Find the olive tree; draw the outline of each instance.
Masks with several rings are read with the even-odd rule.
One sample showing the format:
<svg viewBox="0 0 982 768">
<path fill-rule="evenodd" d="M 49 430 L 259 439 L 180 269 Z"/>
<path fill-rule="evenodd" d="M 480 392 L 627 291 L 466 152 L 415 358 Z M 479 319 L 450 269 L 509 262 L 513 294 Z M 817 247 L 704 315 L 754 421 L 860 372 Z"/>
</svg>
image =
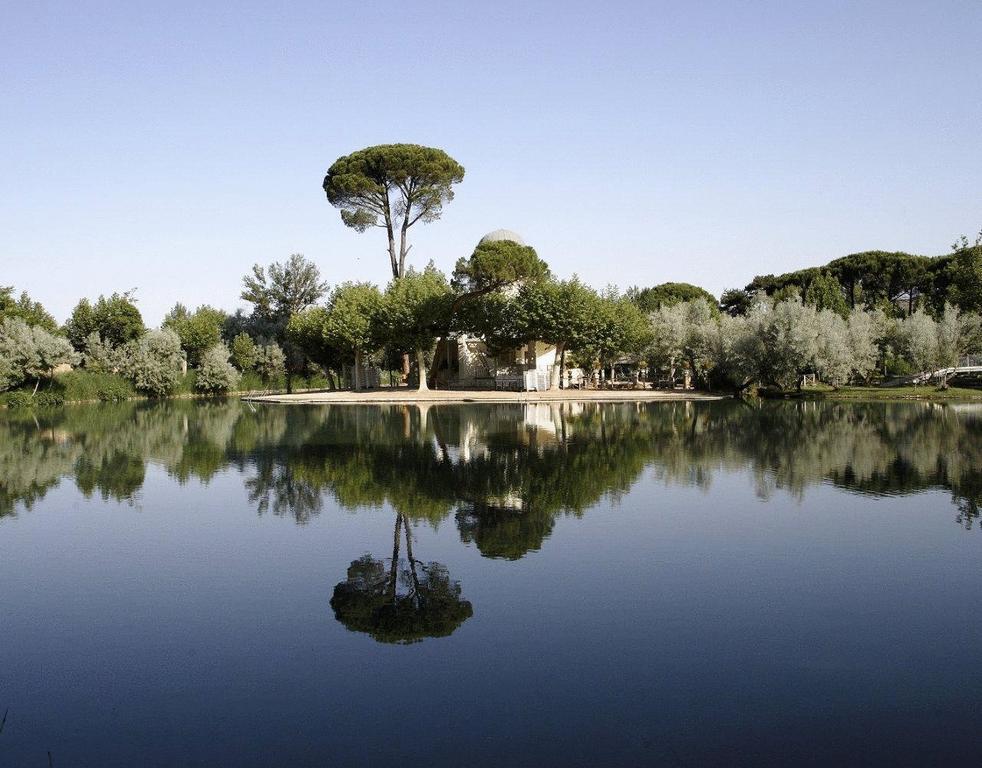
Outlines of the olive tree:
<svg viewBox="0 0 982 768">
<path fill-rule="evenodd" d="M 84 339 L 82 357 L 84 367 L 93 372 L 110 373 L 115 372 L 121 368 L 123 363 L 123 358 L 121 349 L 102 339 L 97 331 L 93 331 Z"/>
<path fill-rule="evenodd" d="M 886 332 L 886 315 L 881 311 L 867 312 L 857 308 L 850 312 L 847 321 L 847 342 L 851 358 L 852 374 L 867 382 L 876 369 L 880 356 L 880 347 Z"/>
<path fill-rule="evenodd" d="M 652 339 L 646 353 L 649 363 L 653 368 L 666 371 L 670 382 L 674 385 L 680 364 L 686 363 L 694 376 L 708 386 L 710 373 L 716 365 L 719 328 L 718 309 L 703 298 L 672 304 L 665 303 L 649 315 Z"/>
<path fill-rule="evenodd" d="M 740 359 L 740 368 L 748 378 L 764 384 L 787 388 L 801 383 L 801 374 L 813 367 L 817 352 L 817 314 L 813 307 L 803 305 L 800 300 L 777 301 L 774 305 L 763 303 L 757 304 L 746 316 L 746 320 L 739 327 L 741 331 L 740 337 L 735 340 L 734 352 Z"/>
<path fill-rule="evenodd" d="M 938 361 L 942 367 L 953 367 L 957 366 L 962 356 L 979 350 L 982 346 L 982 324 L 978 315 L 972 313 L 960 312 L 953 305 L 946 303 L 942 314 L 937 323 L 937 335 Z"/>
<path fill-rule="evenodd" d="M 268 341 L 257 346 L 254 368 L 264 384 L 268 386 L 271 381 L 285 374 L 285 354 L 278 344 L 272 341 Z"/>
<path fill-rule="evenodd" d="M 805 321 L 814 323 L 815 340 L 812 366 L 820 379 L 836 388 L 848 382 L 852 374 L 854 360 L 850 343 L 848 323 L 841 316 L 829 309 L 823 309 L 818 312 L 805 314 Z"/>
<path fill-rule="evenodd" d="M 938 345 L 938 331 L 937 322 L 927 313 L 923 311 L 917 311 L 906 318 L 901 325 L 903 339 L 905 346 L 905 356 L 912 365 L 915 371 L 922 372 L 934 371 L 941 366 L 941 355 Z"/>
<path fill-rule="evenodd" d="M 239 372 L 230 361 L 230 351 L 224 343 L 217 343 L 207 349 L 201 357 L 195 384 L 196 388 L 202 391 L 212 393 L 227 392 L 233 390 L 238 386 L 241 376 Z"/>
<path fill-rule="evenodd" d="M 180 383 L 184 361 L 178 335 L 170 329 L 151 330 L 138 339 L 128 343 L 123 351 L 123 372 L 133 383 L 137 390 L 159 397 L 169 394 Z"/>
<path fill-rule="evenodd" d="M 29 325 L 20 317 L 8 317 L 0 321 L 0 389 L 7 389 L 31 380 L 35 381 L 35 393 L 42 379 L 49 379 L 57 366 L 65 364 L 72 365 L 79 363 L 79 356 L 65 337 L 57 336 L 41 327 Z"/>
</svg>

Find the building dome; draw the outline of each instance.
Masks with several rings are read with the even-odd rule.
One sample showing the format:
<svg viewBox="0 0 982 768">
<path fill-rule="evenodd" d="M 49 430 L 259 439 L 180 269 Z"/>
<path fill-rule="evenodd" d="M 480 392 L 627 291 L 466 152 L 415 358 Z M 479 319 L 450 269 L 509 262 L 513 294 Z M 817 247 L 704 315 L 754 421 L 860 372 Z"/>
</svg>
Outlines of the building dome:
<svg viewBox="0 0 982 768">
<path fill-rule="evenodd" d="M 497 229 L 487 234 L 480 239 L 479 244 L 497 241 L 510 241 L 523 246 L 526 244 L 522 237 L 513 231 L 505 229 Z"/>
</svg>

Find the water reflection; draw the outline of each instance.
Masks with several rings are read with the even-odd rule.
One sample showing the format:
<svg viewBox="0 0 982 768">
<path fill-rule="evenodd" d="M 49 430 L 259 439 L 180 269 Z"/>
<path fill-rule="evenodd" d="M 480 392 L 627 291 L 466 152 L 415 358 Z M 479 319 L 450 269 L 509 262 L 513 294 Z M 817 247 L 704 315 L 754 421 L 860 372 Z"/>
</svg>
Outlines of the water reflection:
<svg viewBox="0 0 982 768">
<path fill-rule="evenodd" d="M 801 498 L 812 484 L 828 483 L 863 494 L 909 494 L 937 487 L 950 491 L 958 523 L 969 529 L 978 517 L 982 495 L 982 416 L 977 408 L 924 404 L 738 403 L 590 404 L 336 407 L 253 407 L 237 402 L 174 401 L 74 407 L 37 415 L 8 412 L 0 417 L 0 518 L 28 509 L 66 478 L 86 496 L 132 502 L 145 482 L 148 464 L 160 467 L 179 483 L 206 482 L 229 469 L 242 473 L 250 502 L 260 515 L 288 516 L 302 524 L 318 514 L 329 497 L 348 509 L 388 506 L 407 521 L 436 523 L 453 516 L 463 542 L 472 543 L 487 557 L 516 559 L 543 546 L 558 515 L 579 515 L 602 499 L 626 493 L 647 468 L 664 483 L 709 487 L 721 472 L 746 472 L 763 499 L 780 490 Z"/>
<path fill-rule="evenodd" d="M 471 603 L 461 598 L 461 588 L 458 582 L 452 581 L 445 566 L 436 562 L 424 563 L 413 555 L 413 536 L 409 521 L 405 515 L 396 513 L 392 555 L 387 564 L 367 554 L 349 564 L 346 580 L 336 585 L 330 603 L 336 619 L 351 631 L 364 632 L 379 642 L 406 644 L 420 641 L 424 638 L 450 636 L 473 612 Z M 406 561 L 399 558 L 403 534 L 405 539 Z"/>
</svg>

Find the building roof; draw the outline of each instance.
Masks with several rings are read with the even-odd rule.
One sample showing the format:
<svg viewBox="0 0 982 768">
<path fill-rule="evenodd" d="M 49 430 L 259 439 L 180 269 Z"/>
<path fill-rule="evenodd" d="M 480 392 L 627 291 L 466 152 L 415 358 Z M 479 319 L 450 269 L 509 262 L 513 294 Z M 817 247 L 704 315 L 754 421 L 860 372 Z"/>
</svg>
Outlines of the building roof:
<svg viewBox="0 0 982 768">
<path fill-rule="evenodd" d="M 483 236 L 479 242 L 482 243 L 497 241 L 511 241 L 524 246 L 526 244 L 523 238 L 513 231 L 505 229 L 497 229 Z"/>
</svg>

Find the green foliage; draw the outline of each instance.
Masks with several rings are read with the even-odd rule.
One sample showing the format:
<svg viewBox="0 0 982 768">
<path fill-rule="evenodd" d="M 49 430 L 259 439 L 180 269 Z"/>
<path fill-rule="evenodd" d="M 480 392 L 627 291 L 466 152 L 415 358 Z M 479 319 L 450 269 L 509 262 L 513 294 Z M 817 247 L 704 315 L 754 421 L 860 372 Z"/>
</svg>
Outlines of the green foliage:
<svg viewBox="0 0 982 768">
<path fill-rule="evenodd" d="M 352 355 L 374 347 L 379 340 L 378 320 L 383 304 L 383 296 L 375 285 L 363 282 L 359 283 L 348 282 L 339 286 L 333 291 L 329 300 L 328 310 L 323 317 L 323 338 L 330 345 Z"/>
<path fill-rule="evenodd" d="M 122 401 L 135 396 L 135 392 L 130 382 L 121 375 L 102 371 L 95 371 L 85 368 L 61 374 L 52 382 L 51 389 L 59 391 L 65 402 L 81 402 L 98 400 L 105 401 Z"/>
<path fill-rule="evenodd" d="M 456 292 L 463 295 L 480 296 L 516 284 L 540 281 L 549 278 L 549 269 L 546 263 L 539 258 L 534 248 L 508 240 L 494 240 L 479 243 L 468 259 L 460 258 L 456 264 L 453 276 L 453 285 Z"/>
<path fill-rule="evenodd" d="M 452 294 L 446 278 L 431 262 L 421 273 L 410 268 L 403 277 L 392 280 L 386 290 L 377 316 L 376 327 L 382 342 L 393 346 L 396 350 L 405 352 L 421 349 L 428 349 L 434 344 L 436 337 L 445 331 L 449 322 L 449 313 L 452 302 Z"/>
<path fill-rule="evenodd" d="M 963 311 L 982 313 L 982 232 L 974 245 L 969 245 L 967 239 L 963 238 L 961 243 L 957 245 L 948 270 L 948 278 L 950 282 L 950 300 Z"/>
<path fill-rule="evenodd" d="M 776 276 L 770 275 L 758 276 L 746 286 L 744 293 L 749 296 L 764 295 L 777 302 L 804 296 L 806 303 L 830 309 L 844 316 L 844 312 L 826 282 L 830 277 L 838 283 L 843 300 L 848 308 L 863 306 L 870 310 L 878 308 L 897 313 L 910 314 L 926 302 L 932 309 L 941 308 L 947 297 L 947 287 L 944 280 L 939 280 L 945 273 L 950 259 L 946 257 L 933 258 L 900 252 L 869 251 L 838 258 L 819 268 L 810 268 Z M 820 281 L 813 293 L 813 300 L 809 300 L 807 293 L 816 279 Z M 725 298 L 733 300 L 739 299 L 735 293 Z"/>
<path fill-rule="evenodd" d="M 237 389 L 242 374 L 229 362 L 230 352 L 227 346 L 222 343 L 217 343 L 204 352 L 201 358 L 201 363 L 196 375 L 195 387 L 200 391 L 214 394 L 227 392 Z"/>
<path fill-rule="evenodd" d="M 87 298 L 83 298 L 78 302 L 64 328 L 66 334 L 75 349 L 81 352 L 86 350 L 87 342 L 94 333 L 97 338 L 101 337 L 97 325 L 94 308 Z"/>
<path fill-rule="evenodd" d="M 152 396 L 162 397 L 171 393 L 181 383 L 183 358 L 181 353 L 180 340 L 176 333 L 168 328 L 157 331 L 149 331 L 138 339 L 127 344 L 124 350 L 123 372 L 130 379 L 137 390 Z"/>
<path fill-rule="evenodd" d="M 792 284 L 787 284 L 774 291 L 770 296 L 772 303 L 776 305 L 781 303 L 790 302 L 800 302 L 802 299 L 802 291 L 799 286 Z"/>
<path fill-rule="evenodd" d="M 667 282 L 654 286 L 641 289 L 635 287 L 628 290 L 626 296 L 635 303 L 646 314 L 653 312 L 664 306 L 673 306 L 680 303 L 694 301 L 698 299 L 704 300 L 711 310 L 718 313 L 719 309 L 715 297 L 703 288 L 687 283 Z"/>
<path fill-rule="evenodd" d="M 58 330 L 56 321 L 40 302 L 35 301 L 30 298 L 26 291 L 22 292 L 18 299 L 13 299 L 13 286 L 0 286 L 0 323 L 6 318 L 18 318 L 24 321 L 27 325 L 38 327 L 55 334 Z"/>
<path fill-rule="evenodd" d="M 281 333 L 291 316 L 316 303 L 326 292 L 327 284 L 321 281 L 318 268 L 300 254 L 292 254 L 285 263 L 272 263 L 266 269 L 257 264 L 252 267 L 252 274 L 244 277 L 241 298 L 254 306 L 254 314 L 261 319 L 274 324 Z"/>
<path fill-rule="evenodd" d="M 328 309 L 324 307 L 312 307 L 292 316 L 287 327 L 287 337 L 291 344 L 300 350 L 313 363 L 324 368 L 335 368 L 340 365 L 344 356 L 339 348 L 330 342 L 324 333 L 328 318 Z"/>
<path fill-rule="evenodd" d="M 557 347 L 557 365 L 561 365 L 567 351 L 577 354 L 588 350 L 594 345 L 603 325 L 603 298 L 575 277 L 567 281 L 538 280 L 521 284 L 516 291 L 489 294 L 465 309 L 465 316 L 460 325 L 470 332 L 480 334 L 494 351 L 510 349 L 538 339 Z M 553 375 L 552 386 L 557 387 L 560 379 Z"/>
<path fill-rule="evenodd" d="M 733 317 L 746 315 L 750 310 L 755 302 L 752 295 L 743 289 L 727 289 L 722 293 L 719 304 L 721 311 Z"/>
<path fill-rule="evenodd" d="M 60 393 L 51 391 L 42 391 L 35 393 L 29 390 L 19 390 L 10 393 L 5 397 L 5 401 L 8 408 L 15 409 L 27 409 L 53 407 L 61 406 L 64 402 L 64 398 Z"/>
<path fill-rule="evenodd" d="M 343 223 L 361 233 L 374 226 L 386 229 L 392 276 L 397 279 L 405 274 L 405 260 L 408 253 L 407 231 L 418 222 L 430 222 L 439 218 L 445 205 L 454 198 L 453 186 L 463 180 L 465 169 L 442 150 L 413 144 L 392 144 L 369 147 L 340 158 L 331 165 L 323 181 L 323 188 L 330 204 L 340 209 Z M 400 249 L 396 252 L 395 231 L 398 227 L 400 234 Z"/>
<path fill-rule="evenodd" d="M 97 390 L 97 396 L 100 401 L 107 402 L 120 402 L 129 399 L 132 395 L 132 389 L 124 379 L 108 382 Z"/>
<path fill-rule="evenodd" d="M 98 333 L 103 341 L 115 347 L 121 346 L 140 337 L 145 330 L 141 315 L 134 303 L 131 293 L 119 294 L 115 293 L 108 298 L 101 295 L 94 306 L 86 299 L 80 300 L 65 327 L 66 333 L 77 351 L 84 351 L 86 341 L 93 332 Z"/>
<path fill-rule="evenodd" d="M 808 283 L 803 296 L 804 303 L 821 311 L 827 309 L 843 317 L 849 316 L 849 308 L 839 283 L 830 273 L 822 271 Z"/>
<path fill-rule="evenodd" d="M 257 360 L 258 352 L 257 346 L 251 337 L 246 332 L 239 332 L 233 339 L 230 348 L 231 360 L 234 365 L 242 372 L 252 369 L 255 365 Z"/>
<path fill-rule="evenodd" d="M 653 335 L 649 320 L 632 300 L 625 298 L 608 297 L 603 298 L 596 304 L 594 323 L 585 346 L 585 351 L 602 366 L 611 365 L 622 358 L 639 359 L 652 340 Z"/>
<path fill-rule="evenodd" d="M 218 344 L 221 339 L 221 335 L 227 316 L 225 312 L 206 305 L 199 306 L 192 314 L 184 305 L 179 303 L 165 316 L 162 326 L 171 329 L 177 333 L 189 365 L 196 367 L 200 365 L 204 352 Z"/>
</svg>

